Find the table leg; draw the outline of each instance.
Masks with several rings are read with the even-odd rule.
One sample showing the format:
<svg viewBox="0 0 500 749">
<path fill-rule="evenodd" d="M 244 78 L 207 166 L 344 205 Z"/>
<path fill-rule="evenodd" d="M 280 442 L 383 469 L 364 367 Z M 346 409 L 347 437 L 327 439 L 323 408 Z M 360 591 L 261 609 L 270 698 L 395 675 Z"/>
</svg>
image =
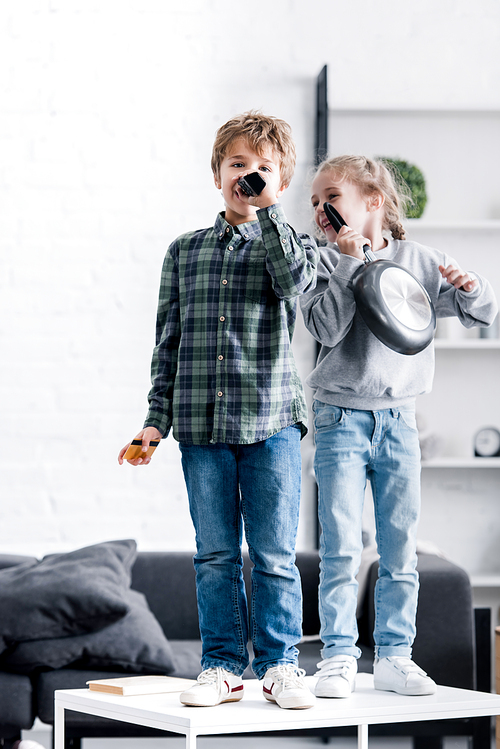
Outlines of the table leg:
<svg viewBox="0 0 500 749">
<path fill-rule="evenodd" d="M 358 749 L 368 749 L 368 724 L 359 724 L 358 727 Z"/>
<path fill-rule="evenodd" d="M 54 749 L 64 749 L 65 743 L 65 711 L 64 707 L 60 706 L 56 700 L 55 704 L 54 725 Z"/>
<path fill-rule="evenodd" d="M 186 749 L 196 749 L 197 743 L 197 734 L 193 732 L 189 731 L 186 734 Z M 56 747 L 53 749 L 57 749 Z"/>
</svg>

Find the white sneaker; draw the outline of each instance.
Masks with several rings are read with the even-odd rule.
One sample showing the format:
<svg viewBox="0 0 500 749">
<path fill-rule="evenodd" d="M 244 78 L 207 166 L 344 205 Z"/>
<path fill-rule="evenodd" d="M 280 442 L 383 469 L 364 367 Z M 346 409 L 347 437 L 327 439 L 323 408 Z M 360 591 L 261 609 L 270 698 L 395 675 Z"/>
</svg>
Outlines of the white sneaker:
<svg viewBox="0 0 500 749">
<path fill-rule="evenodd" d="M 389 691 L 393 691 L 403 695 L 427 695 L 434 694 L 437 688 L 435 682 L 419 667 L 408 657 L 403 657 L 394 656 L 377 659 L 375 659 L 373 669 L 375 689 Z"/>
<path fill-rule="evenodd" d="M 355 689 L 355 679 L 357 671 L 357 661 L 354 656 L 344 655 L 337 655 L 326 659 L 317 664 L 319 669 L 315 675 L 319 677 L 315 687 L 314 692 L 317 697 L 332 698 L 347 698 Z"/>
<path fill-rule="evenodd" d="M 263 684 L 263 695 L 268 700 L 277 703 L 279 707 L 287 709 L 304 709 L 312 707 L 315 703 L 315 697 L 306 686 L 303 681 L 305 675 L 305 671 L 291 664 L 282 664 L 268 669 L 264 677 Z"/>
<path fill-rule="evenodd" d="M 198 677 L 196 683 L 180 694 L 180 703 L 191 706 L 215 706 L 222 703 L 242 700 L 244 693 L 244 688 L 242 678 L 222 668 L 221 667 L 205 669 Z"/>
</svg>

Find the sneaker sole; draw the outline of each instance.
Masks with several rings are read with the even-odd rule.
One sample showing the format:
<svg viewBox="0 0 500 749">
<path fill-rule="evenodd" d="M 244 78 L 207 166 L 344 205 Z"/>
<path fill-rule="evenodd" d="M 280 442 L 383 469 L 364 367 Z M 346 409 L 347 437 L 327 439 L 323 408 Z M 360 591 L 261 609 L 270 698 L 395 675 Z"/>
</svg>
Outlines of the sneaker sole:
<svg viewBox="0 0 500 749">
<path fill-rule="evenodd" d="M 354 683 L 350 689 L 348 684 L 345 693 L 335 693 L 332 689 L 325 686 L 322 690 L 321 685 L 317 685 L 314 691 L 315 696 L 321 698 L 341 699 L 345 699 L 351 696 L 351 695 L 355 690 L 355 686 Z"/>
<path fill-rule="evenodd" d="M 278 705 L 281 709 L 307 709 L 313 707 L 314 703 L 309 700 L 305 701 L 305 699 L 303 704 L 296 704 L 298 703 L 288 705 L 283 703 L 283 704 L 278 701 L 275 697 L 265 692 L 262 693 L 265 699 L 273 703 Z"/>
<path fill-rule="evenodd" d="M 374 688 L 378 690 L 395 692 L 404 696 L 422 696 L 431 695 L 436 693 L 436 685 L 430 687 L 422 686 L 420 689 L 408 687 L 408 688 L 403 687 L 399 688 L 384 682 L 374 682 Z"/>
<path fill-rule="evenodd" d="M 280 704 L 280 703 L 276 701 L 276 705 L 277 703 L 281 709 L 309 709 L 311 708 L 315 705 L 309 701 L 307 704 L 303 704 L 297 705 L 299 704 L 290 705 Z"/>
<path fill-rule="evenodd" d="M 187 697 L 181 694 L 180 699 L 181 704 L 188 706 L 197 707 L 213 707 L 223 703 L 230 702 L 236 702 L 241 700 L 244 696 L 244 688 L 242 687 L 236 688 L 237 694 L 232 693 L 226 698 L 214 703 L 205 703 L 198 700 L 194 694 L 192 697 L 187 696 Z"/>
<path fill-rule="evenodd" d="M 223 703 L 236 702 L 240 701 L 244 697 L 242 696 L 228 698 L 215 703 L 204 703 L 192 701 L 184 700 L 180 700 L 181 704 L 188 706 L 195 707 L 213 707 Z"/>
</svg>

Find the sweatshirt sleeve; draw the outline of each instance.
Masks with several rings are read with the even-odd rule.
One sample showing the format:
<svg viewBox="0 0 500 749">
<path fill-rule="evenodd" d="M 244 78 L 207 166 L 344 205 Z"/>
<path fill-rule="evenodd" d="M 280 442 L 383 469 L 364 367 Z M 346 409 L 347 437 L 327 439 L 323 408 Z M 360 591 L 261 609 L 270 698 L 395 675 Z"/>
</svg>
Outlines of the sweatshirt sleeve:
<svg viewBox="0 0 500 749">
<path fill-rule="evenodd" d="M 348 333 L 352 325 L 356 307 L 351 281 L 354 273 L 364 262 L 351 256 L 342 254 L 332 248 L 324 247 L 320 251 L 320 262 L 318 268 L 318 278 L 316 288 L 306 293 L 301 299 L 301 307 L 306 328 L 318 342 L 331 348 L 337 345 Z"/>
<path fill-rule="evenodd" d="M 439 318 L 456 316 L 464 327 L 468 328 L 477 327 L 487 327 L 492 324 L 498 311 L 498 304 L 493 290 L 490 283 L 486 279 L 474 272 L 468 271 L 469 275 L 477 280 L 477 286 L 470 292 L 455 288 L 443 279 L 436 304 L 436 314 Z M 448 263 L 457 264 L 452 259 L 447 258 Z"/>
<path fill-rule="evenodd" d="M 316 282 L 316 271 L 319 255 L 315 241 L 308 234 L 297 234 L 293 228 L 287 223 L 283 209 L 280 204 L 275 204 L 267 208 L 260 209 L 257 213 L 262 233 L 262 238 L 266 251 L 266 267 L 272 279 L 274 292 L 279 299 L 288 299 L 298 296 L 313 288 Z"/>
</svg>

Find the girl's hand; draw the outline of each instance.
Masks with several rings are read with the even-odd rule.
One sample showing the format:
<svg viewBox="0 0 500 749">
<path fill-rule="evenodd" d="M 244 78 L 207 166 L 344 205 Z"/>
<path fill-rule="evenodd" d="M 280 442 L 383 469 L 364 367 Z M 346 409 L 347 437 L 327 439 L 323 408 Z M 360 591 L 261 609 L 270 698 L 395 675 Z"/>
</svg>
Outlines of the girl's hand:
<svg viewBox="0 0 500 749">
<path fill-rule="evenodd" d="M 142 452 L 146 453 L 150 443 L 153 440 L 161 440 L 163 436 L 155 427 L 146 427 L 137 434 L 133 439 L 142 441 Z M 127 460 L 128 463 L 135 466 L 142 465 L 148 465 L 151 461 L 151 457 L 145 455 L 145 458 L 138 458 L 131 460 Z M 118 459 L 119 464 L 123 465 L 123 457 L 131 443 L 130 441 L 127 445 L 122 448 L 119 454 Z"/>
<path fill-rule="evenodd" d="M 364 237 L 348 226 L 342 226 L 337 235 L 337 243 L 342 254 L 350 255 L 364 261 L 364 255 L 363 246 L 366 245 L 372 246 L 370 240 Z"/>
<path fill-rule="evenodd" d="M 440 264 L 439 269 L 443 277 L 452 285 L 456 288 L 468 292 L 472 291 L 476 287 L 478 282 L 467 273 L 457 266 L 451 264 L 446 268 Z"/>
</svg>

